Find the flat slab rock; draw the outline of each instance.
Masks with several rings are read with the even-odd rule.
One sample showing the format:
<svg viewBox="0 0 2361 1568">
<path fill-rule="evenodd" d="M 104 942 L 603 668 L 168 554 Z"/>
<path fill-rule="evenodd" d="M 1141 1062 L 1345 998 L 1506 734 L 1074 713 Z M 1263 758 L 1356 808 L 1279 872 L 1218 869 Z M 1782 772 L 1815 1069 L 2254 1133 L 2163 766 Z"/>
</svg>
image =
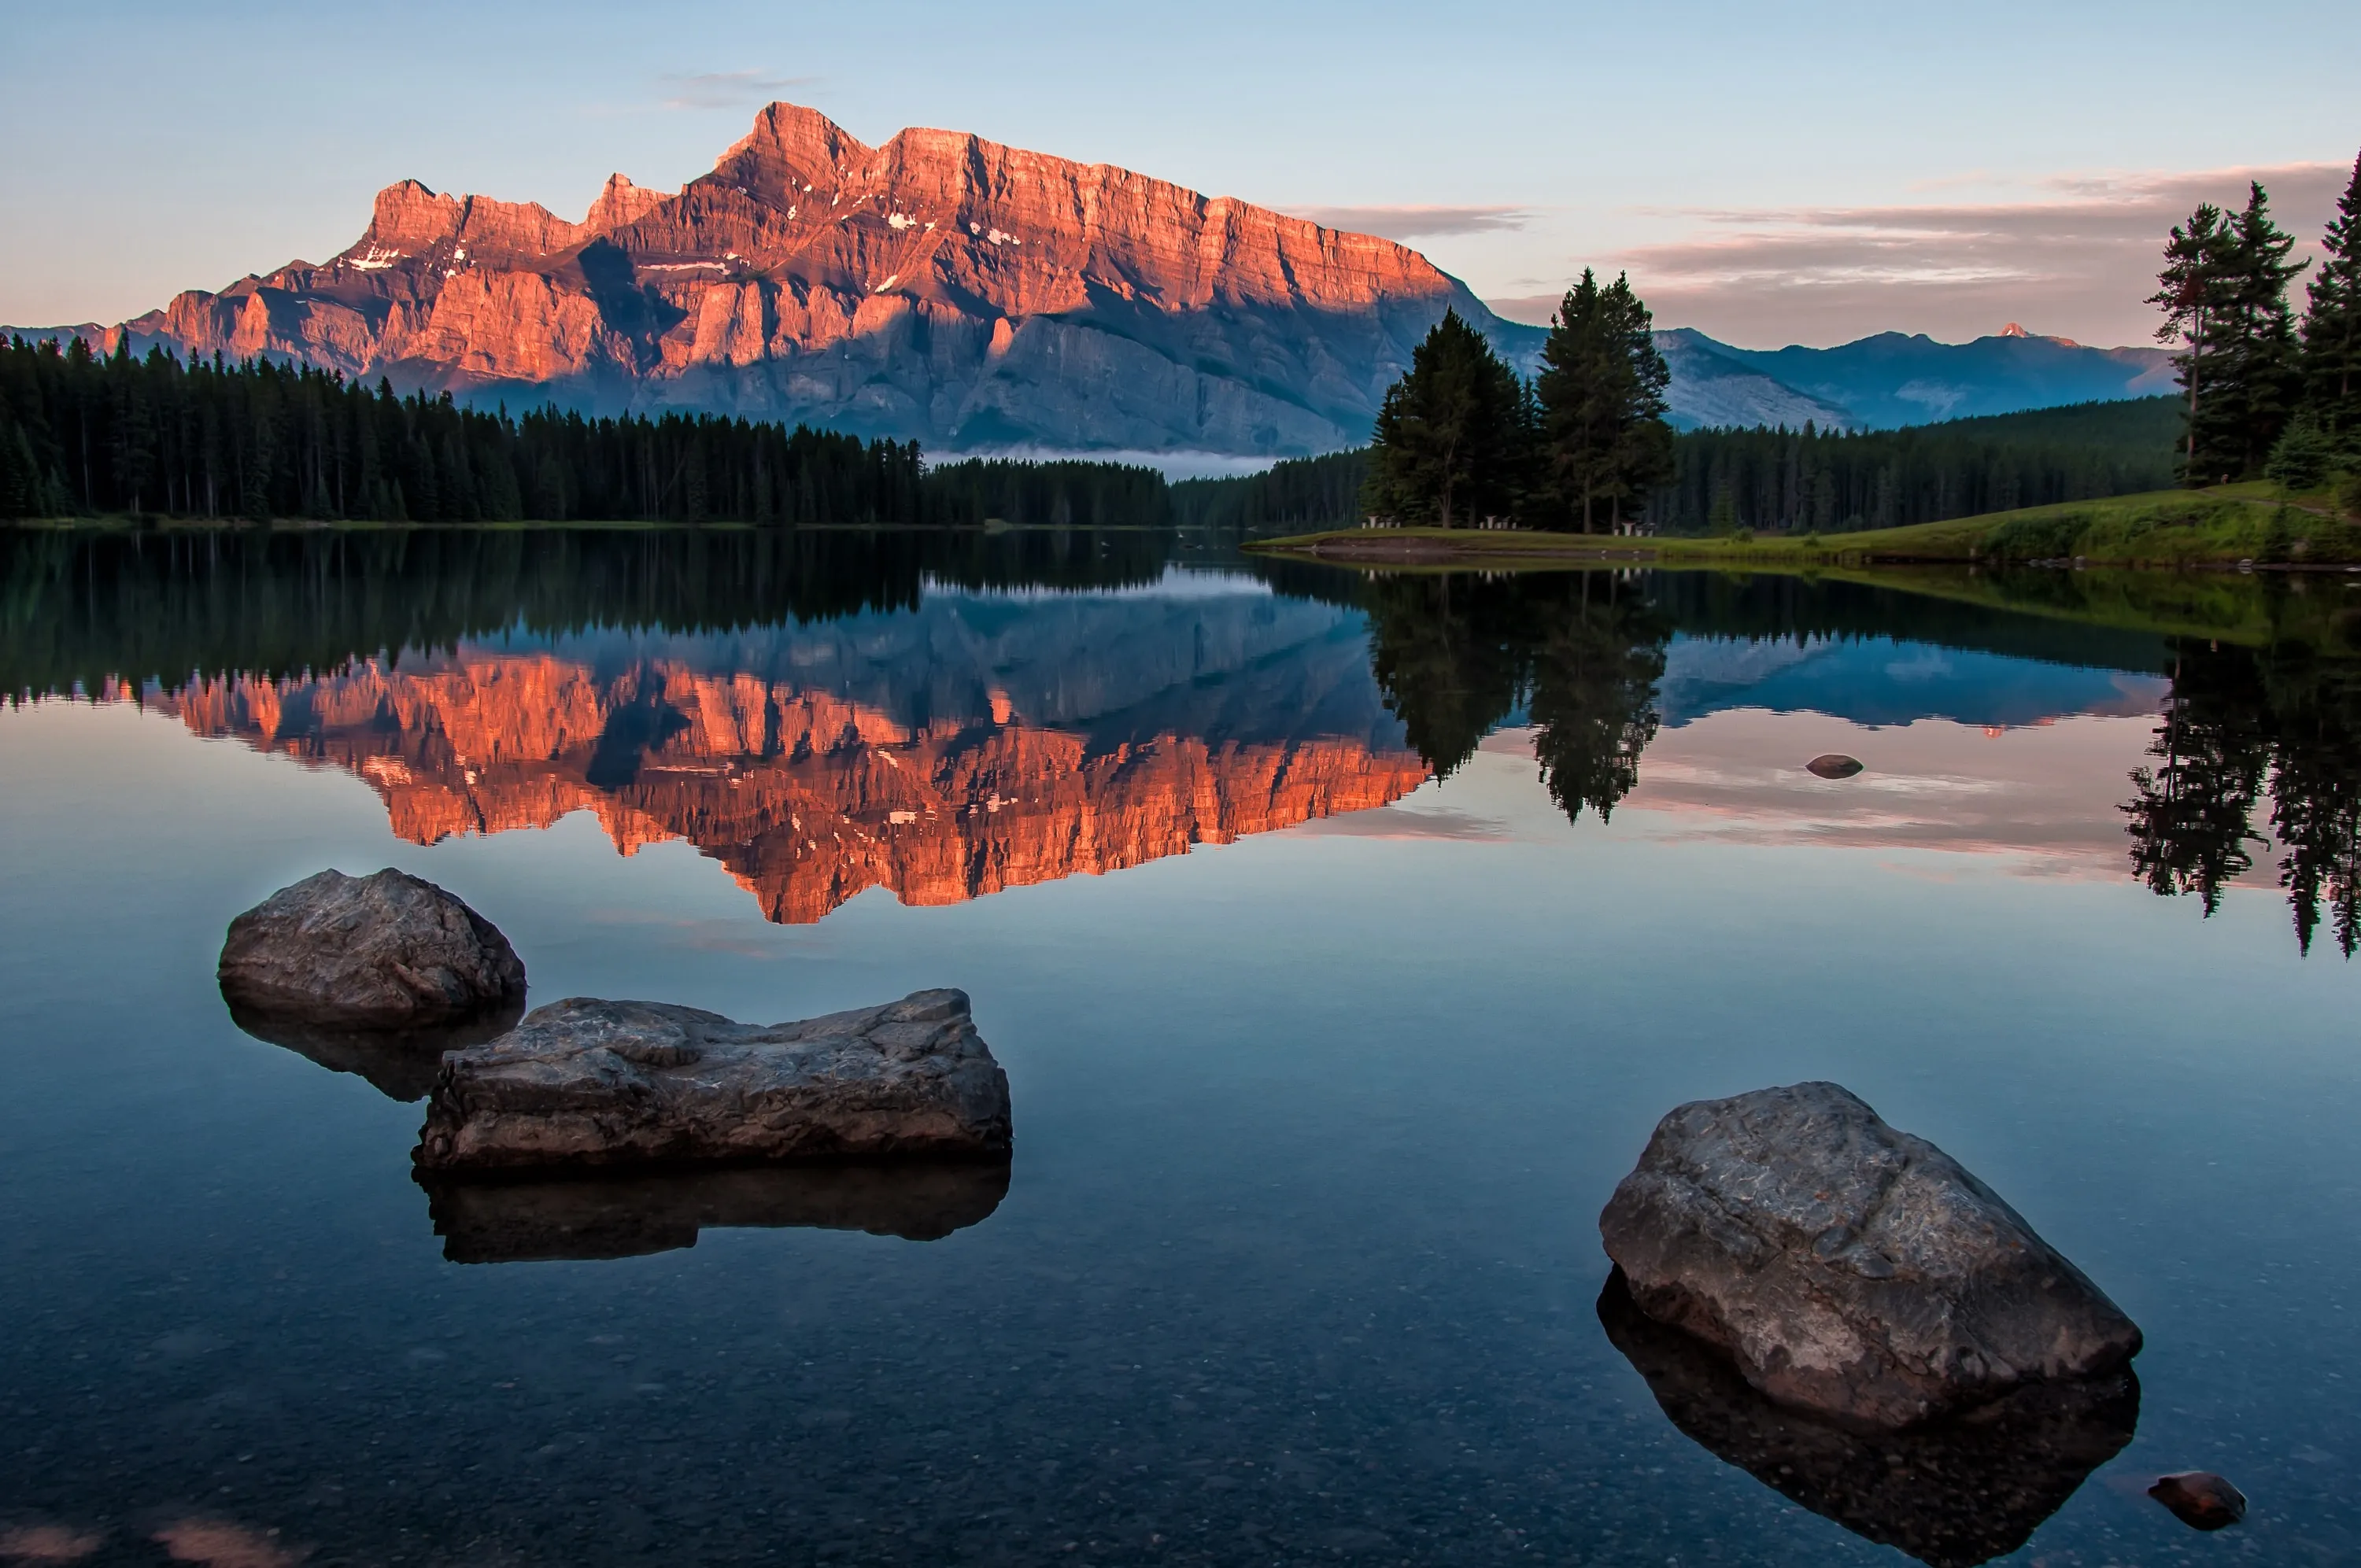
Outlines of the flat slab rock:
<svg viewBox="0 0 2361 1568">
<path fill-rule="evenodd" d="M 745 1163 L 851 1157 L 1006 1157 L 1012 1143 L 1007 1079 L 975 1030 L 964 992 L 923 991 L 890 1004 L 771 1025 L 745 1025 L 700 1009 L 655 1003 L 572 998 L 537 1009 L 502 1038 L 445 1056 L 413 1160 L 423 1169 L 458 1172 L 671 1164 Z"/>
<path fill-rule="evenodd" d="M 221 990 L 233 1009 L 295 1024 L 373 1029 L 406 1029 L 454 1024 L 522 1003 L 526 993 L 525 969 L 503 934 L 463 902 L 437 885 L 390 868 L 359 878 L 329 869 L 284 888 L 231 922 L 216 970 Z"/>
<path fill-rule="evenodd" d="M 1749 1383 L 1774 1400 L 1873 1427 L 1899 1428 L 1991 1401 L 2029 1383 L 2092 1377 L 2122 1368 L 2141 1348 L 2140 1331 L 2092 1282 L 2040 1238 L 2005 1202 L 1933 1144 L 1889 1127 L 1869 1106 L 1835 1083 L 1812 1082 L 1682 1105 L 1666 1115 L 1601 1214 L 1601 1236 L 1642 1311 L 1721 1347 Z"/>
</svg>

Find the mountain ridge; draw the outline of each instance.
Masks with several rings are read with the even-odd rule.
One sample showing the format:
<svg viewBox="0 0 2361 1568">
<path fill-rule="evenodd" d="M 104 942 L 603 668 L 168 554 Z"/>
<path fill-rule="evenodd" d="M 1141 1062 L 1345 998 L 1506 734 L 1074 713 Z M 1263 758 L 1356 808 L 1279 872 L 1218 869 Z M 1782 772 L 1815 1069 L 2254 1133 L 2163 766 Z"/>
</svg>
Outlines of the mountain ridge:
<svg viewBox="0 0 2361 1568">
<path fill-rule="evenodd" d="M 1084 165 L 950 131 L 910 128 L 871 148 L 812 109 L 774 103 L 706 174 L 668 193 L 614 176 L 578 225 L 534 204 L 438 193 L 414 180 L 381 191 L 361 239 L 323 265 L 295 262 L 215 292 L 192 291 L 120 328 L 136 348 L 283 356 L 421 389 L 482 397 L 530 394 L 591 411 L 700 410 L 817 423 L 953 448 L 1005 444 L 1292 455 L 1361 440 L 1381 396 L 1433 321 L 1455 307 L 1525 358 L 1541 334 L 1495 318 L 1464 285 L 1396 241 L 1349 233 L 1105 165 Z"/>
<path fill-rule="evenodd" d="M 1458 310 L 1521 372 L 1533 373 L 1546 330 L 1503 318 L 1414 249 L 1104 164 L 1083 164 L 953 131 L 913 126 L 872 148 L 813 109 L 775 102 L 703 175 L 669 192 L 613 174 L 578 223 L 541 206 L 399 181 L 378 192 L 362 236 L 322 264 L 297 260 L 214 291 L 192 291 L 114 328 L 84 323 L 32 334 L 197 355 L 283 358 L 471 401 L 552 403 L 590 413 L 712 411 L 922 442 L 931 452 L 1165 452 L 1272 459 L 1362 444 L 1385 392 L 1445 309 Z M 2142 393 L 2170 373 L 2161 350 L 2092 350 L 2016 332 L 1960 346 L 1888 333 L 1830 349 L 1744 350 L 1679 327 L 1656 334 L 1671 367 L 1674 422 L 1869 428 Z"/>
</svg>

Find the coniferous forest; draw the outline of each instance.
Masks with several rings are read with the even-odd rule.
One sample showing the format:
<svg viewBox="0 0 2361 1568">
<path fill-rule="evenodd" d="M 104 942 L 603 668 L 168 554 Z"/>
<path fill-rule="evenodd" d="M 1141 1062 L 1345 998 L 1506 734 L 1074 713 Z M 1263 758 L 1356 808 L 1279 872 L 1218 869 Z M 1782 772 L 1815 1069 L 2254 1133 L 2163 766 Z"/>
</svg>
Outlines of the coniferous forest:
<svg viewBox="0 0 2361 1568">
<path fill-rule="evenodd" d="M 1880 432 L 1706 428 L 1673 437 L 1674 477 L 1647 499 L 1646 516 L 1652 532 L 1697 534 L 1749 530 L 1824 533 L 1890 527 L 2166 488 L 2175 482 L 2173 447 L 2182 419 L 2177 400 L 2162 397 L 1980 417 Z"/>
</svg>

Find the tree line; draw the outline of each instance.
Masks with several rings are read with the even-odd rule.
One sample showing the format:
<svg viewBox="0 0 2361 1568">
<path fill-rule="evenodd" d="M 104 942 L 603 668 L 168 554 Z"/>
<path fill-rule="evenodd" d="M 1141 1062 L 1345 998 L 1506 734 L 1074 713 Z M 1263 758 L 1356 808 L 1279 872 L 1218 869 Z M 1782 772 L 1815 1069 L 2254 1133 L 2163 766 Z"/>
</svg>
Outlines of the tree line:
<svg viewBox="0 0 2361 1568">
<path fill-rule="evenodd" d="M 2312 264 L 2290 260 L 2295 242 L 2272 218 L 2266 189 L 2252 181 L 2245 207 L 2233 212 L 2204 203 L 2170 232 L 2153 303 L 2165 313 L 2157 338 L 2176 345 L 2183 403 L 2179 460 L 2184 483 L 2195 486 L 2266 477 L 2296 490 L 2313 489 L 2341 475 L 2349 510 L 2361 510 L 2361 158 L 2323 236 L 2323 255 L 2309 281 L 2300 323 L 2289 300 L 2290 285 Z"/>
<path fill-rule="evenodd" d="M 514 521 L 979 525 L 995 521 L 1060 527 L 1169 524 L 1165 481 L 1155 469 L 1111 464 L 967 461 L 925 469 L 917 444 L 704 414 L 591 418 L 550 408 L 516 417 L 419 393 L 407 396 L 307 367 L 263 360 L 181 359 L 167 353 L 96 355 L 79 338 L 63 346 L 16 337 L 0 346 L 0 517 L 149 516 L 225 521 L 284 519 L 459 523 Z"/>
<path fill-rule="evenodd" d="M 1525 382 L 1455 311 L 1449 311 L 1414 351 L 1411 365 L 1387 392 L 1376 420 L 1358 509 L 1367 516 L 1412 525 L 1514 524 L 1564 530 L 1621 532 L 1641 521 L 1649 494 L 1673 476 L 1673 431 L 1665 418 L 1669 369 L 1653 340 L 1653 317 L 1623 275 L 1605 286 L 1587 269 L 1553 317 L 1537 377 Z"/>
<path fill-rule="evenodd" d="M 2177 482 L 2173 446 L 2180 423 L 2180 404 L 2168 396 L 1964 419 L 1876 433 L 1773 428 L 1696 430 L 1673 437 L 1673 478 L 1649 497 L 1644 515 L 1650 531 L 1668 534 L 1732 533 L 1746 531 L 1828 533 L 1896 526 L 2166 488 Z"/>
</svg>

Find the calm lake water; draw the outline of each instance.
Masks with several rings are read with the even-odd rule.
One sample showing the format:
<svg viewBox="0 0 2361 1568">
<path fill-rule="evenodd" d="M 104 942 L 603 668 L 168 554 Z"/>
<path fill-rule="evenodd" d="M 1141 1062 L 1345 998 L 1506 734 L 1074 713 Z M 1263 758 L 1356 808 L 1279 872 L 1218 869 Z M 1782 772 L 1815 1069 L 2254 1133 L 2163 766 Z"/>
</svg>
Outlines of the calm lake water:
<svg viewBox="0 0 2361 1568">
<path fill-rule="evenodd" d="M 1921 592 L 1697 576 L 1400 576 L 1251 565 L 1217 545 L 1149 533 L 708 535 L 617 532 L 1 539 L 0 897 L 0 1555 L 117 1563 L 1847 1563 L 1975 1561 L 1925 1545 L 1927 1517 L 1985 1497 L 1984 1547 L 2042 1564 L 2360 1562 L 2361 1277 L 2355 885 L 2361 873 L 2361 678 L 2342 580 L 1927 579 Z M 1838 1080 L 1992 1184 L 2144 1327 L 2137 1422 L 2015 1500 L 1974 1468 L 1719 1438 L 1663 1365 L 1603 1326 L 1598 1212 L 1671 1106 L 1814 1077 Z M 511 935 L 540 1003 L 573 994 L 660 998 L 767 1022 L 960 985 L 1013 1084 L 1017 1153 L 1009 1173 L 914 1188 L 856 1172 L 451 1195 L 412 1180 L 418 1064 L 266 1044 L 231 1024 L 212 979 L 225 922 L 297 877 L 390 864 L 449 886 Z M 2243 1526 L 2200 1536 L 2142 1494 L 2162 1471 L 2224 1472 L 2253 1499 Z M 1826 751 L 1866 764 L 1845 781 L 1804 771 Z"/>
</svg>

